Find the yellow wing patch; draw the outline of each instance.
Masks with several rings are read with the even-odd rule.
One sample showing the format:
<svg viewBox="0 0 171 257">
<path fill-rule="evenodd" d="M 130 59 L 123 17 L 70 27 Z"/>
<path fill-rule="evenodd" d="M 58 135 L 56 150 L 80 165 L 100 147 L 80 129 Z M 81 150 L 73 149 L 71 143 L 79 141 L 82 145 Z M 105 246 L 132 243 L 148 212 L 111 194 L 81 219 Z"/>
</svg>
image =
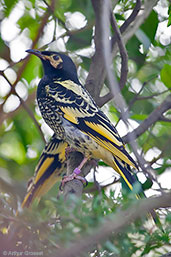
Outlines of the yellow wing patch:
<svg viewBox="0 0 171 257">
<path fill-rule="evenodd" d="M 65 118 L 71 122 L 75 124 L 79 123 L 78 122 L 77 118 L 74 114 L 73 111 L 73 107 L 72 109 L 67 107 L 61 107 L 59 108 L 63 111 L 64 115 L 64 119 Z"/>
<path fill-rule="evenodd" d="M 121 142 L 117 140 L 118 139 L 104 127 L 102 125 L 91 122 L 85 121 L 86 125 L 94 130 L 101 135 L 113 142 L 117 145 L 120 146 L 122 146 L 122 143 Z"/>
<path fill-rule="evenodd" d="M 126 162 L 128 164 L 135 168 L 136 168 L 133 162 L 131 162 L 128 158 L 123 152 L 112 145 L 111 143 L 107 142 L 104 141 L 96 137 L 89 133 L 85 133 L 88 135 L 92 138 L 103 147 L 104 147 L 112 153 L 118 157 L 122 160 Z"/>
<path fill-rule="evenodd" d="M 65 118 L 71 122 L 75 124 L 78 124 L 78 122 L 77 118 L 83 118 L 88 116 L 88 112 L 85 111 L 85 112 L 81 109 L 70 107 L 60 107 L 60 108 L 64 114 L 64 118 Z M 92 116 L 91 114 L 90 116 Z"/>
</svg>

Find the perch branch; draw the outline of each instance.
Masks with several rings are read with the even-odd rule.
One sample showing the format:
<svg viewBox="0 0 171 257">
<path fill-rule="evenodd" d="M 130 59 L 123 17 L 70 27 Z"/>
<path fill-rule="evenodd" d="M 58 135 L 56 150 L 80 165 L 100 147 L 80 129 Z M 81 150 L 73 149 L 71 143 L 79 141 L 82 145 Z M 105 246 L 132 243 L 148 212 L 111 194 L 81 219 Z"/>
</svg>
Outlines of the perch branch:
<svg viewBox="0 0 171 257">
<path fill-rule="evenodd" d="M 73 180 L 66 183 L 65 183 L 63 191 L 64 199 L 66 199 L 67 200 L 70 194 L 74 194 L 75 196 L 80 198 L 82 194 L 83 189 L 83 185 L 81 181 L 76 179 Z M 82 153 L 75 151 L 68 154 L 67 163 L 67 175 L 69 175 L 73 172 L 75 168 L 79 166 L 84 157 Z M 92 161 L 90 160 L 85 164 L 81 170 L 81 171 L 80 175 L 84 177 L 89 173 L 92 167 Z"/>
</svg>

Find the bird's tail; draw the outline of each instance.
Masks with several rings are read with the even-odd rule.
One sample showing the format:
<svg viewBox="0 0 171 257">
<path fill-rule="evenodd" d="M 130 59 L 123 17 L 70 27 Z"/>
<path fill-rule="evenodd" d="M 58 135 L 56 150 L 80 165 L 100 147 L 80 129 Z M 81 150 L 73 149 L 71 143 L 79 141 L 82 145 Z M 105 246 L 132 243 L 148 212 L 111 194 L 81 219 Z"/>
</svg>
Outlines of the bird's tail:
<svg viewBox="0 0 171 257">
<path fill-rule="evenodd" d="M 36 168 L 34 177 L 29 181 L 28 185 L 28 189 L 25 197 L 22 203 L 22 208 L 26 207 L 30 207 L 35 198 L 36 198 L 40 199 L 45 193 L 49 191 L 52 187 L 59 179 L 59 178 L 64 171 L 65 169 L 65 158 L 66 160 L 65 154 L 65 150 L 67 146 L 68 146 L 66 142 L 61 139 L 56 138 L 54 134 L 51 139 L 46 145 L 40 157 L 38 164 Z"/>
<path fill-rule="evenodd" d="M 135 184 L 138 183 L 139 183 L 138 190 L 136 193 L 136 198 L 138 199 L 142 198 L 146 198 L 146 196 L 144 192 L 141 184 L 138 180 L 136 176 L 133 174 L 132 174 L 130 166 L 124 162 L 119 159 L 118 157 L 114 156 L 113 157 L 113 167 L 121 176 L 124 180 L 131 191 L 133 190 Z M 155 210 L 152 210 L 149 214 L 149 216 L 151 216 L 155 224 L 162 230 L 163 230 L 162 227 L 160 220 Z"/>
<path fill-rule="evenodd" d="M 123 161 L 118 158 L 119 157 L 113 156 L 113 167 L 117 173 L 119 173 L 124 180 L 131 191 L 133 190 L 133 186 L 137 181 L 131 172 L 130 166 Z"/>
</svg>

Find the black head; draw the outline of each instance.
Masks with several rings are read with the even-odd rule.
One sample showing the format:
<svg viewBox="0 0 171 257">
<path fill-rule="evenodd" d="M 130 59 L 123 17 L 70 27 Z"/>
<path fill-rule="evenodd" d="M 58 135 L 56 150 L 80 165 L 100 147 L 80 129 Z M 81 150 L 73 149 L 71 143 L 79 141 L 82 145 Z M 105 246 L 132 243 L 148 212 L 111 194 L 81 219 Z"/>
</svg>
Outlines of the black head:
<svg viewBox="0 0 171 257">
<path fill-rule="evenodd" d="M 25 51 L 31 54 L 33 54 L 40 58 L 40 59 L 42 62 L 44 70 L 45 75 L 49 77 L 50 78 L 60 78 L 63 80 L 67 80 L 69 79 L 75 82 L 75 83 L 79 83 L 77 75 L 77 72 L 76 67 L 71 58 L 63 54 L 57 52 L 49 51 L 40 51 L 32 49 L 30 49 Z"/>
</svg>

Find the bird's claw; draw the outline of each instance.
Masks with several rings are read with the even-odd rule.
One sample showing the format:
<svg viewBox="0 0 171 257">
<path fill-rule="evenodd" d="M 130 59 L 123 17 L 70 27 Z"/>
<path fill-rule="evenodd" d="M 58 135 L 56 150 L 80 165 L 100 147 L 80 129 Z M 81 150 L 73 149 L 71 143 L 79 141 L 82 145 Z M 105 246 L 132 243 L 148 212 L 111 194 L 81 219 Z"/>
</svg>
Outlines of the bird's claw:
<svg viewBox="0 0 171 257">
<path fill-rule="evenodd" d="M 73 180 L 74 179 L 80 180 L 83 184 L 83 185 L 85 188 L 88 184 L 87 180 L 83 177 L 78 175 L 76 172 L 74 172 L 70 175 L 66 176 L 64 176 L 61 183 L 59 187 L 62 192 L 65 184 L 66 183 Z"/>
</svg>

